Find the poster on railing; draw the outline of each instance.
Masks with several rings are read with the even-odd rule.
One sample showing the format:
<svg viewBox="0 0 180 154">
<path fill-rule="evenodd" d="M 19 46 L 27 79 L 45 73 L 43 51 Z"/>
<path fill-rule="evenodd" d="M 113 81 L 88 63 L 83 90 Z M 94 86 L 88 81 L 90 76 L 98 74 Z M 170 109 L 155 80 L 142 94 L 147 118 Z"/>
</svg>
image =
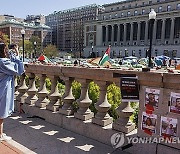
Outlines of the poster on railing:
<svg viewBox="0 0 180 154">
<path fill-rule="evenodd" d="M 169 111 L 173 113 L 180 114 L 180 93 L 177 93 L 171 92 L 170 98 L 170 102 Z"/>
<path fill-rule="evenodd" d="M 162 115 L 161 120 L 160 133 L 161 133 L 160 135 L 165 137 L 169 137 L 167 138 L 172 137 L 176 137 L 177 135 L 177 119 L 172 118 L 168 117 L 163 117 Z"/>
<path fill-rule="evenodd" d="M 121 91 L 122 101 L 130 101 L 139 102 L 139 87 L 137 77 L 123 77 L 122 79 L 121 77 L 120 88 L 121 86 Z"/>
<path fill-rule="evenodd" d="M 143 131 L 148 134 L 151 135 L 154 133 L 156 133 L 156 127 L 157 119 L 157 115 L 153 114 L 148 114 L 145 112 L 143 112 L 142 115 L 142 122 L 141 126 Z"/>
<path fill-rule="evenodd" d="M 145 93 L 145 106 L 147 111 L 154 111 L 154 108 L 158 108 L 159 103 L 159 99 L 160 91 L 159 89 L 146 88 Z"/>
</svg>

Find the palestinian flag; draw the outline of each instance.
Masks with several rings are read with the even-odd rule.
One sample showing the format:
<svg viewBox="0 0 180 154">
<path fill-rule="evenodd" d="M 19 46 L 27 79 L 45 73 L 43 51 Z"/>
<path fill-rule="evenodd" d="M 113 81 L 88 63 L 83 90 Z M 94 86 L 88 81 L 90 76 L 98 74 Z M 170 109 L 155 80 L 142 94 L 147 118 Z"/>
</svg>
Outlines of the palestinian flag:
<svg viewBox="0 0 180 154">
<path fill-rule="evenodd" d="M 51 63 L 51 62 L 45 55 L 41 55 L 38 59 L 38 61 L 42 61 L 47 63 Z"/>
<path fill-rule="evenodd" d="M 107 61 L 109 60 L 110 56 L 110 46 L 109 46 L 106 51 L 103 57 L 100 59 L 99 64 L 101 66 Z"/>
</svg>

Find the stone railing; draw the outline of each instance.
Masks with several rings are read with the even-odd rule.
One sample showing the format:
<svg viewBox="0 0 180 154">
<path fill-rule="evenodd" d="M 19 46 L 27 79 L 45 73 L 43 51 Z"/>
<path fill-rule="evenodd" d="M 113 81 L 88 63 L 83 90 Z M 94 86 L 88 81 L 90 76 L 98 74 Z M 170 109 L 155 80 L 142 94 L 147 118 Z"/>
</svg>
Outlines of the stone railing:
<svg viewBox="0 0 180 154">
<path fill-rule="evenodd" d="M 27 65 L 25 74 L 21 76 L 20 84 L 19 87 L 15 93 L 16 107 L 19 111 L 19 107 L 27 113 L 31 115 L 39 116 L 49 122 L 60 126 L 64 128 L 75 132 L 94 139 L 107 144 L 111 144 L 111 136 L 115 133 L 123 132 L 127 135 L 135 133 L 135 124 L 129 121 L 129 119 L 133 112 L 129 102 L 121 102 L 120 106 L 117 109 L 117 111 L 119 118 L 113 122 L 113 118 L 108 113 L 111 106 L 107 99 L 107 86 L 114 82 L 118 86 L 120 86 L 120 78 L 116 78 L 114 74 L 133 74 L 137 75 L 140 86 L 140 105 L 138 125 L 138 132 L 134 135 L 141 137 L 147 136 L 149 135 L 142 130 L 142 114 L 147 110 L 144 106 L 145 96 L 145 89 L 148 87 L 158 89 L 160 90 L 159 104 L 158 109 L 155 109 L 154 113 L 157 117 L 156 133 L 151 136 L 160 136 L 160 120 L 161 116 L 169 116 L 178 119 L 178 123 L 180 123 L 180 115 L 169 113 L 168 104 L 170 96 L 170 92 L 180 92 L 180 74 L 157 73 L 156 71 L 152 72 L 143 72 L 130 70 L 128 71 L 115 69 L 95 68 L 72 67 L 41 65 Z M 92 113 L 89 107 L 92 102 L 93 101 L 89 98 L 88 89 L 90 81 L 94 81 L 100 88 L 100 96 L 95 106 L 97 110 L 97 114 Z M 81 94 L 78 100 L 75 99 L 72 93 L 72 82 L 75 80 L 81 83 Z M 62 97 L 59 93 L 57 84 L 59 79 L 63 80 L 65 84 L 65 92 Z M 46 84 L 45 79 L 48 78 L 51 80 L 51 90 L 49 93 L 46 88 Z M 75 113 L 74 111 L 72 105 L 75 100 L 78 104 L 79 109 Z M 36 75 L 40 80 L 40 87 L 37 89 L 35 82 Z M 29 85 L 27 88 L 25 81 L 25 75 L 29 76 Z M 177 136 L 180 136 L 180 126 L 177 124 Z M 138 153 L 142 151 L 152 151 L 152 148 L 147 149 L 148 145 L 144 150 L 139 151 L 135 149 Z M 170 147 L 176 148 L 180 148 L 178 144 L 175 144 Z M 166 146 L 165 142 L 162 146 Z"/>
</svg>

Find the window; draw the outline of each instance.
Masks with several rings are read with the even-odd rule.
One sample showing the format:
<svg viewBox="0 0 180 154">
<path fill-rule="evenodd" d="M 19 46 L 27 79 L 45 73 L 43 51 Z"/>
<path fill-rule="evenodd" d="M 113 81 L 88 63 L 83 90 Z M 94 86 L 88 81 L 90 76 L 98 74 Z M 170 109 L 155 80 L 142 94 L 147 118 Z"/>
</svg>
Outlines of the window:
<svg viewBox="0 0 180 154">
<path fill-rule="evenodd" d="M 161 1 L 159 0 L 157 0 L 157 3 Z"/>
<path fill-rule="evenodd" d="M 122 8 L 123 9 L 126 7 L 123 5 Z"/>
<path fill-rule="evenodd" d="M 160 6 L 159 5 L 158 12 L 162 12 L 162 6 Z"/>
<path fill-rule="evenodd" d="M 145 9 L 142 9 L 142 15 L 146 14 L 145 13 Z"/>
<path fill-rule="evenodd" d="M 138 15 L 136 14 L 138 13 L 136 9 L 134 12 L 134 15 Z"/>
<path fill-rule="evenodd" d="M 116 12 L 115 17 L 116 19 L 118 15 L 118 14 Z"/>
<path fill-rule="evenodd" d="M 128 10 L 127 15 L 130 16 L 130 11 L 129 12 Z"/>
<path fill-rule="evenodd" d="M 180 10 L 180 3 L 178 4 L 177 5 L 177 10 Z"/>
<path fill-rule="evenodd" d="M 152 4 L 152 1 L 149 1 L 149 4 Z"/>
<path fill-rule="evenodd" d="M 121 14 L 122 18 L 124 15 L 123 11 Z"/>
<path fill-rule="evenodd" d="M 111 8 L 111 12 L 113 9 L 114 8 Z"/>
<path fill-rule="evenodd" d="M 129 4 L 128 7 L 131 8 L 131 4 Z"/>
<path fill-rule="evenodd" d="M 117 10 L 119 10 L 119 7 L 117 7 Z"/>
<path fill-rule="evenodd" d="M 113 16 L 109 15 L 109 19 L 113 18 L 111 17 Z"/>
<path fill-rule="evenodd" d="M 146 5 L 145 4 L 145 2 L 142 2 L 142 6 Z"/>
<path fill-rule="evenodd" d="M 171 5 L 168 5 L 167 7 L 167 11 L 171 11 Z"/>
<path fill-rule="evenodd" d="M 135 6 L 136 7 L 139 5 L 136 3 Z"/>
</svg>

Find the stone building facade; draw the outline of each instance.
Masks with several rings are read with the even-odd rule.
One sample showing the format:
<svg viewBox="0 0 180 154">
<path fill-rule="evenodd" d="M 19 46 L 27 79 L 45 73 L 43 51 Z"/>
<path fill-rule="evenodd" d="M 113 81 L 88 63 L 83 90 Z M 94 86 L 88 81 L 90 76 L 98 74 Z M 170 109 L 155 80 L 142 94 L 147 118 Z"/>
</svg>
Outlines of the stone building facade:
<svg viewBox="0 0 180 154">
<path fill-rule="evenodd" d="M 25 40 L 31 40 L 29 39 L 33 36 L 37 36 L 41 39 L 42 47 L 52 43 L 52 32 L 51 28 L 45 25 L 40 25 L 42 24 L 36 25 L 33 21 L 32 23 L 22 22 L 18 21 L 14 19 L 7 19 L 9 20 L 5 20 L 0 23 L 0 31 L 7 35 L 8 35 L 9 39 L 10 39 L 10 43 L 14 43 L 19 44 L 19 43 L 22 39 L 22 37 L 21 30 L 24 29 L 25 31 Z"/>
<path fill-rule="evenodd" d="M 52 35 L 53 40 L 53 44 L 57 45 L 57 46 L 60 51 L 73 52 L 81 54 L 83 52 L 84 46 L 84 28 L 85 22 L 90 21 L 96 20 L 99 14 L 99 13 L 103 11 L 103 9 L 100 5 L 92 4 L 94 5 L 89 5 L 76 8 L 63 11 L 55 12 L 46 16 L 46 25 L 52 27 L 53 31 L 53 37 Z"/>
<path fill-rule="evenodd" d="M 141 0 L 127 0 L 125 1 L 109 4 L 104 5 L 105 11 L 99 14 L 97 21 L 91 22 L 87 22 L 85 26 L 85 36 L 84 43 L 86 47 L 84 50 L 84 54 L 87 58 L 93 51 L 98 55 L 102 55 L 106 49 L 108 45 L 111 45 L 111 56 L 114 57 L 135 56 L 140 57 L 146 57 L 148 53 L 149 45 L 149 13 L 151 9 L 154 9 L 157 14 L 153 29 L 153 39 L 152 54 L 153 56 L 160 55 L 166 55 L 172 57 L 180 57 L 180 0 L 147 0 L 149 1 Z"/>
</svg>

